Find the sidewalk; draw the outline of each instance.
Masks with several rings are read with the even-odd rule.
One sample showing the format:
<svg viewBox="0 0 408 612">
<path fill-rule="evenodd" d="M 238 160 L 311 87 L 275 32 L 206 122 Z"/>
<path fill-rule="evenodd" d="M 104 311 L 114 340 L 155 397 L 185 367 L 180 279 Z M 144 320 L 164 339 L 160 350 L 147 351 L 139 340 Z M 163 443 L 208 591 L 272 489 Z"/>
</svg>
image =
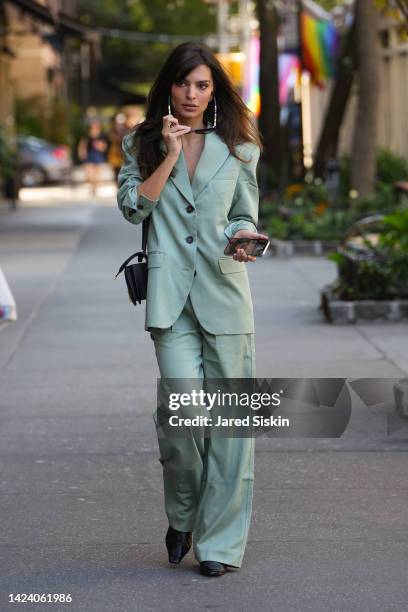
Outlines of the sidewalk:
<svg viewBox="0 0 408 612">
<path fill-rule="evenodd" d="M 0 534 L 0 610 L 15 609 L 8 602 L 8 593 L 72 593 L 72 604 L 52 604 L 52 610 L 113 612 L 205 609 L 299 611 L 402 611 L 408 598 L 406 571 L 408 540 L 406 428 L 388 437 L 384 432 L 384 414 L 356 411 L 343 439 L 257 440 L 255 493 L 253 519 L 243 568 L 214 581 L 199 575 L 191 552 L 179 567 L 168 566 L 163 539 L 167 526 L 163 509 L 161 469 L 152 417 L 157 371 L 153 344 L 144 329 L 144 306 L 134 308 L 127 299 L 123 278 L 112 280 L 120 262 L 140 245 L 140 229 L 126 222 L 108 198 L 50 207 L 27 203 L 14 212 L 0 210 L 0 262 L 17 302 L 19 321 L 0 327 L 0 496 L 2 527 Z M 267 259 L 249 267 L 256 314 L 258 377 L 405 377 L 408 371 L 408 348 L 406 323 L 329 326 L 318 309 L 320 288 L 335 277 L 335 264 L 322 258 Z M 32 603 L 20 609 L 41 609 Z"/>
</svg>

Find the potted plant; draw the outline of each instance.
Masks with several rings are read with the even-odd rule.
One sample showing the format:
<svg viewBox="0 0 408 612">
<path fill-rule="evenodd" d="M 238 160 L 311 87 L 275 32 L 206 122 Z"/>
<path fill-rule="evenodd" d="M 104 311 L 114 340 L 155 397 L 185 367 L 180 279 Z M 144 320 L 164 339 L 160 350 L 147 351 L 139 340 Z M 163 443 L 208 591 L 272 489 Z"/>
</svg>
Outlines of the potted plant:
<svg viewBox="0 0 408 612">
<path fill-rule="evenodd" d="M 322 292 L 321 306 L 327 319 L 332 320 L 332 312 L 334 305 L 337 309 L 341 303 L 355 304 L 358 311 L 369 316 L 370 312 L 386 312 L 390 302 L 400 301 L 397 309 L 405 311 L 405 305 L 408 298 L 408 207 L 403 207 L 388 215 L 377 214 L 361 220 L 351 228 L 335 253 L 330 254 L 329 258 L 337 263 L 339 278 Z"/>
</svg>

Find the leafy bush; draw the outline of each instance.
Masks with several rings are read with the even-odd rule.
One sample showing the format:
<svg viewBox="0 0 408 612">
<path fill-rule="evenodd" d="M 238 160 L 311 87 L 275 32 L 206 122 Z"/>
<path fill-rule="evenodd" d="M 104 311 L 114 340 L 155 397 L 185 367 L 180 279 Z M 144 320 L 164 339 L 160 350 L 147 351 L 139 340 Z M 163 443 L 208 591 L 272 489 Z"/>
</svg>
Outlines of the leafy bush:
<svg viewBox="0 0 408 612">
<path fill-rule="evenodd" d="M 402 253 L 390 253 L 386 259 L 364 259 L 358 262 L 352 262 L 353 269 L 351 273 L 351 264 L 346 255 L 335 253 L 338 266 L 338 279 L 332 289 L 332 295 L 339 299 L 351 301 L 364 299 L 383 300 L 400 298 L 404 299 L 408 298 L 408 254 Z"/>
<path fill-rule="evenodd" d="M 45 102 L 43 96 L 34 96 L 26 99 L 17 98 L 15 101 L 15 120 L 16 130 L 18 134 L 33 136 L 40 138 L 45 138 L 45 129 L 46 119 Z"/>
<path fill-rule="evenodd" d="M 386 215 L 383 220 L 384 228 L 380 235 L 380 246 L 387 251 L 396 251 L 400 253 L 408 254 L 408 207 L 405 207 L 389 215 Z"/>
<path fill-rule="evenodd" d="M 377 183 L 375 194 L 371 197 L 361 198 L 357 198 L 353 200 L 352 206 L 357 210 L 364 214 L 373 213 L 385 213 L 393 210 L 399 203 L 392 186 L 388 184 L 379 182 L 381 183 Z"/>
<path fill-rule="evenodd" d="M 390 185 L 401 180 L 408 180 L 408 161 L 404 158 L 384 148 L 378 150 L 377 159 L 377 167 L 376 172 L 378 181 Z"/>
<path fill-rule="evenodd" d="M 395 195 L 393 191 L 393 185 L 398 181 L 408 180 L 408 160 L 384 148 L 379 148 L 377 152 L 376 167 L 376 187 L 374 196 L 372 198 L 356 199 L 355 203 L 361 210 L 372 211 L 388 210 L 395 205 Z M 339 159 L 339 206 L 350 206 L 350 155 L 342 155 Z"/>
<path fill-rule="evenodd" d="M 18 134 L 42 138 L 54 144 L 70 144 L 72 129 L 72 111 L 67 107 L 66 103 L 56 96 L 48 104 L 44 96 L 35 96 L 25 99 L 17 99 L 15 103 L 15 112 L 16 130 Z"/>
<path fill-rule="evenodd" d="M 350 160 L 349 156 L 342 156 L 339 161 L 339 184 L 338 193 L 335 201 L 324 183 L 319 179 L 289 185 L 284 191 L 276 195 L 273 201 L 267 200 L 261 202 L 260 211 L 260 222 L 271 236 L 282 239 L 315 239 L 340 240 L 350 225 L 368 214 L 377 213 L 385 214 L 391 213 L 404 203 L 404 198 L 396 195 L 393 184 L 399 179 L 408 179 L 408 161 L 384 149 L 380 149 L 377 158 L 377 181 L 375 195 L 367 198 L 359 198 L 357 193 L 349 192 L 349 182 Z"/>
<path fill-rule="evenodd" d="M 332 288 L 332 295 L 344 300 L 371 299 L 381 300 L 398 298 L 403 299 L 408 298 L 408 207 L 404 207 L 390 215 L 384 216 L 379 234 L 378 244 L 374 246 L 365 241 L 366 251 L 357 255 L 351 248 L 346 246 L 339 252 L 330 254 L 329 258 L 337 263 L 338 269 L 338 280 Z"/>
<path fill-rule="evenodd" d="M 271 237 L 281 239 L 310 239 L 339 240 L 353 223 L 363 215 L 357 208 L 335 209 L 330 203 L 326 186 L 320 180 L 309 184 L 300 184 L 290 185 L 283 194 L 277 196 L 275 201 L 262 201 L 260 207 L 260 221 L 265 230 Z"/>
</svg>

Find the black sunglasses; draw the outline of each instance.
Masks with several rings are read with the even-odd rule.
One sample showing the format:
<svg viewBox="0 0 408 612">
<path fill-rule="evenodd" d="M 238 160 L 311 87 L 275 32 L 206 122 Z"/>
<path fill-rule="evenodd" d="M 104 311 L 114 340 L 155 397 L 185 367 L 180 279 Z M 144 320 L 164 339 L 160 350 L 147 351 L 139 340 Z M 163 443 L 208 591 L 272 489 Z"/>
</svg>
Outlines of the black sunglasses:
<svg viewBox="0 0 408 612">
<path fill-rule="evenodd" d="M 212 127 L 210 127 L 206 128 L 192 129 L 190 131 L 185 134 L 189 134 L 194 132 L 200 134 L 205 134 L 213 132 L 216 128 Z"/>
</svg>

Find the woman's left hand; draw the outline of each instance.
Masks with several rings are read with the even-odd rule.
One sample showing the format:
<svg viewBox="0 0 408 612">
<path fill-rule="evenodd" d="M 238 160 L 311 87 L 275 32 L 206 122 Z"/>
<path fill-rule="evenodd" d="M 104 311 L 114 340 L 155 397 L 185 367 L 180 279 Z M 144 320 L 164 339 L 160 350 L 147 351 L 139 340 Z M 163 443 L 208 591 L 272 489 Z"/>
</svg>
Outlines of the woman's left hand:
<svg viewBox="0 0 408 612">
<path fill-rule="evenodd" d="M 234 260 L 242 262 L 249 262 L 247 261 L 254 262 L 257 258 L 254 256 L 248 255 L 243 248 L 238 248 L 233 256 Z M 269 237 L 263 234 L 260 234 L 246 230 L 240 230 L 234 234 L 233 238 L 262 238 L 266 239 Z"/>
</svg>

